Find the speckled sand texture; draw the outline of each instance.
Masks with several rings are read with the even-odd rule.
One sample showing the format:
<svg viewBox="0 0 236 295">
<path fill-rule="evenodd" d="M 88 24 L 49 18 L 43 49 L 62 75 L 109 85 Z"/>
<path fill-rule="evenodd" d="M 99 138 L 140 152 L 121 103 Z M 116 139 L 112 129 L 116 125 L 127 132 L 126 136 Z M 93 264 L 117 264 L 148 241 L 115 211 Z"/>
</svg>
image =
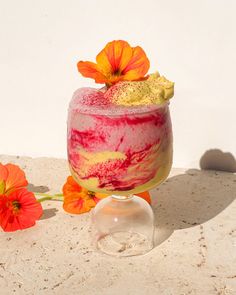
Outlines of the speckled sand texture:
<svg viewBox="0 0 236 295">
<path fill-rule="evenodd" d="M 94 252 L 90 242 L 90 230 L 89 213 L 76 216 L 67 214 L 63 211 L 61 202 L 49 201 L 43 203 L 44 215 L 35 227 L 22 231 L 11 233 L 0 232 L 0 295 L 17 294 L 60 294 L 133 295 L 145 294 L 170 295 L 199 294 L 207 295 L 216 294 L 222 295 L 236 294 L 236 174 L 210 171 L 173 169 L 169 179 L 158 188 L 151 191 L 157 226 L 156 237 L 156 247 L 149 253 L 144 256 L 118 259 Z M 6 163 L 11 162 L 19 164 L 25 171 L 32 191 L 55 193 L 60 191 L 61 187 L 69 173 L 66 160 L 46 158 L 40 158 L 34 159 L 22 157 L 0 156 L 0 162 Z"/>
</svg>

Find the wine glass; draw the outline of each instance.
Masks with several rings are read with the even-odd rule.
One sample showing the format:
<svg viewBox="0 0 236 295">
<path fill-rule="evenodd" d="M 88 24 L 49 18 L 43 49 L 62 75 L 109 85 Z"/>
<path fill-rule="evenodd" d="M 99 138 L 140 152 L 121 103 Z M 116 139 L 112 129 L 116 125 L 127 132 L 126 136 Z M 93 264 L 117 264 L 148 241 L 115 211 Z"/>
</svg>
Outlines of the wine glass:
<svg viewBox="0 0 236 295">
<path fill-rule="evenodd" d="M 158 185 L 166 179 L 170 171 L 172 163 L 172 130 L 168 102 L 158 105 L 125 107 L 111 105 L 107 102 L 103 101 L 99 91 L 91 88 L 80 88 L 74 94 L 69 108 L 68 119 L 68 160 L 72 175 L 79 184 L 91 191 L 109 194 L 107 198 L 101 200 L 92 211 L 93 237 L 96 248 L 105 253 L 117 256 L 128 256 L 144 254 L 153 248 L 154 223 L 154 215 L 151 207 L 146 201 L 134 194 L 149 190 Z"/>
</svg>

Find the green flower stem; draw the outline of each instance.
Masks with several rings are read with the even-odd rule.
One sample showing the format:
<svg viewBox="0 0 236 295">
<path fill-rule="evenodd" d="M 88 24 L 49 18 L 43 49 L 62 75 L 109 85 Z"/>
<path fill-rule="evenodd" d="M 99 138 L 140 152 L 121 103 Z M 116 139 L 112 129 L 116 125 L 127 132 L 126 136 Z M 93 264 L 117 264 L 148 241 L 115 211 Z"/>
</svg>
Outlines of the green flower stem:
<svg viewBox="0 0 236 295">
<path fill-rule="evenodd" d="M 37 200 L 38 202 L 42 202 L 48 200 L 52 200 L 63 201 L 63 194 L 59 194 L 51 195 L 44 193 L 34 193 L 34 194 L 39 196 L 43 196 L 44 197 Z"/>
</svg>

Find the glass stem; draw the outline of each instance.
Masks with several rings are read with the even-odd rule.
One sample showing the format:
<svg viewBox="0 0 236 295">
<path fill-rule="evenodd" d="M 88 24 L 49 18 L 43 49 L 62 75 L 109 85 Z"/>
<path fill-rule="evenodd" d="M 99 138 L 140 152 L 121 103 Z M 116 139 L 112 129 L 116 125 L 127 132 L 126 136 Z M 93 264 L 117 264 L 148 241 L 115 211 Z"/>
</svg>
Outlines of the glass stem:
<svg viewBox="0 0 236 295">
<path fill-rule="evenodd" d="M 133 194 L 130 194 L 126 195 L 112 195 L 111 197 L 118 200 L 124 200 L 131 199 L 133 196 Z"/>
</svg>

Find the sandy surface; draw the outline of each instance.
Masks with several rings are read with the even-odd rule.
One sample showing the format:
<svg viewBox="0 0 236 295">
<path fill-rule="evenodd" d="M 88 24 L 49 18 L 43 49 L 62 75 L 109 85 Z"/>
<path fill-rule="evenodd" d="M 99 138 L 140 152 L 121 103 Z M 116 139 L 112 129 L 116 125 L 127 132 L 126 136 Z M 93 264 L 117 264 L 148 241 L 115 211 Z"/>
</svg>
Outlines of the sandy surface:
<svg viewBox="0 0 236 295">
<path fill-rule="evenodd" d="M 150 252 L 143 256 L 124 258 L 110 257 L 94 251 L 90 241 L 90 214 L 74 215 L 67 214 L 63 211 L 61 201 L 47 201 L 43 203 L 44 214 L 36 226 L 26 230 L 9 233 L 0 232 L 0 294 L 78 294 L 115 295 L 164 294 L 169 295 L 202 294 L 206 295 L 217 294 L 236 294 L 236 175 L 231 173 L 195 170 L 173 169 L 167 181 L 157 188 L 151 191 L 156 221 L 156 247 Z M 10 162 L 19 164 L 25 171 L 30 184 L 30 189 L 39 192 L 59 193 L 69 172 L 66 160 L 59 159 L 0 156 L 0 162 L 6 163 Z"/>
</svg>

